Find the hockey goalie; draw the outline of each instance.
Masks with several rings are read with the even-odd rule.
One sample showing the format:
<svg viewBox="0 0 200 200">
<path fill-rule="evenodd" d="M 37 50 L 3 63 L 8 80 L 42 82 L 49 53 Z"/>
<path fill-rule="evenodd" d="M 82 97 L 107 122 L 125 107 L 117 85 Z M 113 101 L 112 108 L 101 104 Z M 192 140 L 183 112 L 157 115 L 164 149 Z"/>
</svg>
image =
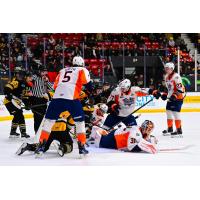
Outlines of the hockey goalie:
<svg viewBox="0 0 200 200">
<path fill-rule="evenodd" d="M 141 151 L 154 154 L 158 152 L 157 151 L 156 145 L 158 141 L 157 141 L 156 137 L 152 135 L 153 130 L 154 128 L 154 124 L 153 122 L 149 120 L 145 120 L 140 127 L 136 126 L 126 127 L 123 123 L 118 129 L 114 130 L 108 134 L 104 129 L 99 128 L 93 129 L 93 131 L 91 135 L 90 141 L 92 141 L 91 143 L 95 144 L 95 147 L 100 148 L 116 149 L 128 152 L 141 152 Z"/>
</svg>

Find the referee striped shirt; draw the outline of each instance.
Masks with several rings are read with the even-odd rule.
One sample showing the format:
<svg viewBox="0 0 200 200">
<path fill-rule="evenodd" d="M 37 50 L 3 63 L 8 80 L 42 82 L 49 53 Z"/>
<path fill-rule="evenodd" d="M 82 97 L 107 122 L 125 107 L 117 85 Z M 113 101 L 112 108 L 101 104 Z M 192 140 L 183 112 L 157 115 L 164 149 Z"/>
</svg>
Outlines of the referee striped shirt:
<svg viewBox="0 0 200 200">
<path fill-rule="evenodd" d="M 53 84 L 48 81 L 44 81 L 42 78 L 42 77 L 35 75 L 33 75 L 33 81 L 34 83 L 32 88 L 32 92 L 33 96 L 40 98 L 42 98 L 44 94 L 52 90 L 53 90 Z"/>
</svg>

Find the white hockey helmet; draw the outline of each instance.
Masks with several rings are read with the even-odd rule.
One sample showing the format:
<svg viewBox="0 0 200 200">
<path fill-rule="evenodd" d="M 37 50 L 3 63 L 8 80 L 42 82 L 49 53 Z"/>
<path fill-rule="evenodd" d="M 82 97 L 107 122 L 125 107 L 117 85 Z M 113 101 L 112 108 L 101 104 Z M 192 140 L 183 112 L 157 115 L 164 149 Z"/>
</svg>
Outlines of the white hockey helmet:
<svg viewBox="0 0 200 200">
<path fill-rule="evenodd" d="M 84 59 L 80 56 L 76 56 L 74 57 L 72 62 L 73 66 L 77 66 L 84 67 L 85 65 Z"/>
<path fill-rule="evenodd" d="M 125 79 L 119 83 L 119 88 L 124 92 L 126 92 L 130 89 L 131 85 L 131 81 L 129 79 Z"/>
<path fill-rule="evenodd" d="M 107 113 L 108 109 L 108 106 L 105 104 L 100 104 L 99 108 L 103 113 Z"/>
<path fill-rule="evenodd" d="M 168 64 L 167 62 L 164 66 L 164 68 L 169 68 L 173 70 L 175 69 L 175 67 L 174 63 L 170 62 Z"/>
</svg>

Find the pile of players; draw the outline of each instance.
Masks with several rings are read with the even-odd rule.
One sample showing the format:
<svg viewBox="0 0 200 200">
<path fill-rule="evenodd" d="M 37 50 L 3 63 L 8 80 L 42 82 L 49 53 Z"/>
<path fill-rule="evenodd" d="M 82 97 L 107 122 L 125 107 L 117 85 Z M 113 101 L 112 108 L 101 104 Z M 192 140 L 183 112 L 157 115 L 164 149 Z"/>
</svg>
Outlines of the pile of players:
<svg viewBox="0 0 200 200">
<path fill-rule="evenodd" d="M 149 88 L 142 88 L 135 86 L 131 86 L 130 79 L 125 79 L 120 82 L 117 87 L 112 90 L 109 86 L 99 93 L 95 91 L 88 71 L 84 66 L 84 59 L 77 55 L 73 60 L 73 66 L 62 69 L 59 73 L 54 84 L 54 94 L 52 99 L 48 106 L 45 118 L 41 125 L 42 128 L 36 134 L 38 141 L 31 143 L 23 143 L 17 152 L 18 156 L 22 154 L 26 151 L 32 151 L 37 157 L 43 155 L 49 148 L 53 142 L 60 156 L 73 151 L 73 142 L 76 138 L 80 155 L 85 155 L 89 153 L 86 146 L 90 143 L 96 147 L 103 148 L 117 149 L 125 151 L 134 152 L 144 151 L 150 153 L 155 153 L 158 151 L 156 147 L 157 140 L 152 134 L 155 125 L 151 120 L 145 120 L 139 127 L 133 114 L 137 97 L 138 96 L 152 95 L 156 99 L 168 100 L 166 108 L 168 129 L 163 131 L 163 135 L 182 135 L 180 113 L 185 95 L 185 89 L 182 83 L 181 78 L 174 70 L 175 67 L 173 63 L 167 63 L 165 66 L 165 73 L 166 91 L 153 90 Z M 14 105 L 15 96 L 11 92 L 6 94 L 6 99 Z M 176 131 L 173 131 L 173 120 L 175 120 Z M 12 115 L 13 114 L 7 105 L 6 106 Z"/>
</svg>

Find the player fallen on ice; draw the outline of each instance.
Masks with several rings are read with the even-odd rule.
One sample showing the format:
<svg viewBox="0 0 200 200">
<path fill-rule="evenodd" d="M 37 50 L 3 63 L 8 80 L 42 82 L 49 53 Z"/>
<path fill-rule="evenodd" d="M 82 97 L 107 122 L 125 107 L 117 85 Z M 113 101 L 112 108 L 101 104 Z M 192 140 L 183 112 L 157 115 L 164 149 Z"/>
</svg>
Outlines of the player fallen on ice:
<svg viewBox="0 0 200 200">
<path fill-rule="evenodd" d="M 164 69 L 166 74 L 165 76 L 166 92 L 165 92 L 161 95 L 161 99 L 165 101 L 166 99 L 167 101 L 166 109 L 167 119 L 167 130 L 163 130 L 163 135 L 167 135 L 171 134 L 173 136 L 178 135 L 182 135 L 181 119 L 180 114 L 183 102 L 184 97 L 186 96 L 185 92 L 185 88 L 182 83 L 182 80 L 179 74 L 174 71 L 175 68 L 174 63 L 170 62 L 165 64 Z M 175 122 L 176 131 L 173 131 L 173 123 Z"/>
<path fill-rule="evenodd" d="M 52 128 L 51 133 L 47 141 L 44 146 L 44 152 L 48 151 L 50 146 L 51 146 L 52 142 L 56 148 L 59 155 L 62 156 L 65 154 L 70 153 L 73 151 L 73 141 L 69 133 L 72 128 L 74 125 L 75 124 L 73 119 L 72 118 L 72 117 L 68 111 L 64 111 L 66 112 L 61 113 L 59 118 L 55 123 Z M 21 155 L 25 152 L 27 151 L 31 152 L 35 152 L 40 144 L 38 143 L 26 143 L 26 142 L 22 144 L 16 153 L 17 155 Z"/>
<path fill-rule="evenodd" d="M 107 129 L 112 127 L 116 124 L 123 120 L 123 123 L 127 126 L 132 126 L 137 125 L 137 123 L 134 116 L 130 114 L 134 111 L 135 107 L 135 104 L 137 96 L 143 96 L 150 95 L 152 94 L 157 100 L 160 96 L 160 94 L 157 90 L 153 90 L 148 88 L 142 88 L 135 86 L 131 86 L 131 81 L 128 79 L 124 79 L 124 80 L 120 82 L 118 87 L 113 90 L 110 95 L 107 102 L 109 107 L 111 111 L 105 121 L 104 126 Z"/>
<path fill-rule="evenodd" d="M 100 148 L 116 149 L 131 152 L 140 152 L 142 151 L 154 154 L 157 153 L 157 147 L 156 149 L 157 140 L 155 136 L 151 135 L 154 128 L 154 124 L 153 122 L 149 120 L 145 120 L 140 127 L 136 126 L 127 127 L 123 125 L 119 128 L 112 131 L 108 134 L 107 131 L 104 130 L 100 128 L 94 130 L 91 135 L 91 138 L 93 138 L 95 145 L 95 147 Z"/>
<path fill-rule="evenodd" d="M 20 67 L 16 67 L 14 71 L 14 76 L 11 81 L 6 84 L 4 88 L 4 94 L 5 96 L 4 103 L 6 107 L 10 114 L 11 115 L 13 115 L 12 123 L 11 125 L 10 138 L 16 138 L 20 137 L 20 134 L 16 132 L 18 127 L 19 127 L 22 139 L 23 138 L 27 138 L 31 137 L 26 133 L 26 126 L 22 108 L 23 103 L 23 98 L 26 96 L 32 95 L 28 92 L 27 93 L 27 89 L 29 86 L 29 79 L 31 75 L 27 73 Z"/>
<path fill-rule="evenodd" d="M 85 67 L 83 58 L 79 56 L 75 56 L 73 59 L 73 66 L 62 69 L 59 73 L 54 84 L 55 92 L 53 98 L 48 107 L 43 125 L 42 131 L 40 137 L 40 144 L 38 149 L 34 152 L 39 155 L 44 153 L 44 146 L 50 135 L 51 129 L 55 122 L 59 117 L 60 113 L 65 111 L 69 111 L 75 121 L 75 125 L 79 150 L 79 154 L 88 154 L 88 149 L 87 151 L 85 147 L 86 139 L 85 121 L 84 112 L 80 100 L 80 95 L 83 85 L 87 89 L 88 93 L 92 92 L 92 88 L 90 79 L 90 75 L 88 71 Z"/>
</svg>

